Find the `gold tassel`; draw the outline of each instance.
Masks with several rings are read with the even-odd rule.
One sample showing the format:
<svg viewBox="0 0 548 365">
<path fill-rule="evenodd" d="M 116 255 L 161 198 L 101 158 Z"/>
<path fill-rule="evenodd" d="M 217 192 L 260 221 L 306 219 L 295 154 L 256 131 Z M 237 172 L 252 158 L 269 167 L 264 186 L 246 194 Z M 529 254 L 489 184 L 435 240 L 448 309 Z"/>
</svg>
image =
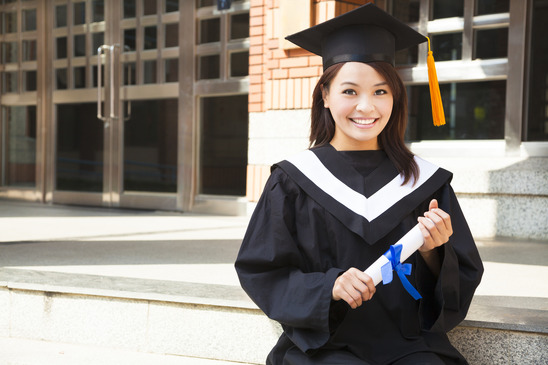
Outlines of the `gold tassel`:
<svg viewBox="0 0 548 365">
<path fill-rule="evenodd" d="M 437 75 L 435 67 L 435 63 L 433 53 L 430 48 L 430 40 L 427 36 L 428 44 L 428 54 L 427 59 L 428 75 L 432 109 L 433 122 L 435 126 L 440 126 L 445 125 L 445 118 L 441 96 Z"/>
</svg>

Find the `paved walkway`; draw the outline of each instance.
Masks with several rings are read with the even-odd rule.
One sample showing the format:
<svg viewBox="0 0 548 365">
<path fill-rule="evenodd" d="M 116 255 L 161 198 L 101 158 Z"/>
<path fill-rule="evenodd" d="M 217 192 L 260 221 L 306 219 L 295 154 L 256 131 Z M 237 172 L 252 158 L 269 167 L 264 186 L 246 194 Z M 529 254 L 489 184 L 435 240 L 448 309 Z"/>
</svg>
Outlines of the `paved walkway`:
<svg viewBox="0 0 548 365">
<path fill-rule="evenodd" d="M 233 264 L 248 222 L 248 217 L 235 217 L 200 215 L 168 212 L 51 205 L 5 200 L 0 200 L 0 267 L 63 273 L 74 273 L 118 277 L 190 282 L 239 286 Z M 486 269 L 483 281 L 476 294 L 483 296 L 503 296 L 527 298 L 548 298 L 548 281 L 538 279 L 548 277 L 548 242 L 529 242 L 518 240 L 488 240 L 476 239 Z"/>
</svg>

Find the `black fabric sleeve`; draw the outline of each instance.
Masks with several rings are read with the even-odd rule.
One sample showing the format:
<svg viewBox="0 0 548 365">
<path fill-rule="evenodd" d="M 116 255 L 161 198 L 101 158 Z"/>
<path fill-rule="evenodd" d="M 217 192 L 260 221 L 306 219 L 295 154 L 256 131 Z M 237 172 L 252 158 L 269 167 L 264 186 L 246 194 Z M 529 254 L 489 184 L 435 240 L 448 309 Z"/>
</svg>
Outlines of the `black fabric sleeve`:
<svg viewBox="0 0 548 365">
<path fill-rule="evenodd" d="M 466 316 L 475 291 L 481 280 L 483 273 L 483 265 L 473 238 L 458 202 L 455 194 L 450 185 L 446 184 L 433 196 L 438 200 L 439 208 L 450 214 L 452 223 L 453 233 L 448 242 L 441 247 L 437 248 L 441 264 L 440 275 L 435 279 L 418 253 L 417 274 L 420 278 L 419 283 L 419 290 L 423 297 L 420 307 L 423 330 L 440 333 L 446 333 L 458 325 Z"/>
<path fill-rule="evenodd" d="M 304 352 L 319 348 L 328 341 L 331 327 L 335 326 L 334 319 L 342 313 L 339 303 L 332 305 L 332 290 L 335 280 L 343 270 L 333 268 L 325 272 L 308 272 L 306 263 L 300 252 L 296 231 L 296 214 L 307 214 L 296 210 L 296 201 L 302 193 L 281 169 L 275 169 L 268 181 L 251 219 L 235 264 L 241 285 L 248 295 L 268 317 L 281 323 L 287 336 Z"/>
</svg>

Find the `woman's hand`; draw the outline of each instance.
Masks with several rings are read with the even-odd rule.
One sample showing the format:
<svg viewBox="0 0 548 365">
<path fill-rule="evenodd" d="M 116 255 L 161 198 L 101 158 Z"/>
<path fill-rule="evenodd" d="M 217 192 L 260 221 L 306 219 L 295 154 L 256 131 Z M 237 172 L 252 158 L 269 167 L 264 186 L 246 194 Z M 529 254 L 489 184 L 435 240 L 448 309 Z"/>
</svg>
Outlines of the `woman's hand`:
<svg viewBox="0 0 548 365">
<path fill-rule="evenodd" d="M 425 217 L 418 217 L 419 226 L 424 238 L 424 244 L 419 248 L 419 252 L 426 263 L 430 270 L 436 277 L 439 276 L 441 265 L 439 256 L 437 252 L 434 248 L 441 246 L 448 241 L 453 232 L 449 214 L 438 208 L 438 202 L 434 198 L 429 205 L 429 211 L 424 214 Z"/>
<path fill-rule="evenodd" d="M 375 292 L 375 286 L 373 280 L 361 270 L 354 268 L 350 268 L 336 279 L 332 292 L 332 296 L 333 300 L 337 301 L 342 299 L 350 305 L 352 309 L 354 309 L 362 305 L 364 301 L 370 300 Z"/>
<path fill-rule="evenodd" d="M 424 238 L 424 244 L 419 248 L 419 252 L 424 253 L 428 252 L 448 242 L 449 238 L 453 233 L 450 215 L 438 208 L 438 202 L 434 198 L 429 205 L 429 211 L 425 213 L 423 217 L 418 217 L 419 226 Z"/>
</svg>

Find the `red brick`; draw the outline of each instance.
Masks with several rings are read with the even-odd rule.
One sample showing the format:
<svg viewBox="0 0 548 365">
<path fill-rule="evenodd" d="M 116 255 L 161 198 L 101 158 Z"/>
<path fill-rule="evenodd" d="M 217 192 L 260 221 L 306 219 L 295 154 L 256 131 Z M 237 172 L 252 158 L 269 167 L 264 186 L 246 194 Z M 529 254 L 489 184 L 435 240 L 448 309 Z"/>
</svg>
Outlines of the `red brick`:
<svg viewBox="0 0 548 365">
<path fill-rule="evenodd" d="M 279 60 L 275 59 L 268 59 L 266 63 L 266 67 L 269 69 L 276 69 L 280 68 L 280 65 Z"/>
<path fill-rule="evenodd" d="M 260 35 L 264 35 L 265 33 L 265 27 L 263 26 L 252 26 L 254 27 L 250 27 L 250 37 Z"/>
<path fill-rule="evenodd" d="M 253 94 L 262 93 L 262 84 L 260 83 L 258 84 L 250 84 L 249 89 L 249 94 Z"/>
<path fill-rule="evenodd" d="M 261 74 L 263 71 L 263 69 L 262 65 L 254 65 L 249 67 L 249 74 L 252 75 L 257 74 Z"/>
<path fill-rule="evenodd" d="M 272 50 L 280 48 L 279 47 L 279 41 L 276 37 L 275 39 L 269 39 L 267 42 L 267 48 Z"/>
<path fill-rule="evenodd" d="M 305 67 L 293 68 L 289 69 L 289 77 L 292 78 L 312 77 L 316 77 L 320 75 L 320 68 L 316 66 L 312 67 Z"/>
<path fill-rule="evenodd" d="M 261 55 L 250 55 L 249 60 L 249 64 L 252 65 L 256 65 L 263 64 L 263 56 Z"/>
<path fill-rule="evenodd" d="M 254 85 L 262 85 L 263 81 L 263 75 L 261 74 L 252 74 L 254 75 L 250 75 L 249 78 L 250 88 Z"/>
<path fill-rule="evenodd" d="M 262 102 L 263 96 L 263 94 L 262 93 L 259 93 L 255 94 L 249 94 L 249 98 L 248 99 L 250 103 L 257 103 Z"/>
<path fill-rule="evenodd" d="M 264 15 L 265 13 L 264 7 L 262 3 L 258 6 L 255 6 L 251 5 L 250 12 L 250 17 L 259 17 Z"/>
<path fill-rule="evenodd" d="M 261 55 L 263 54 L 263 50 L 262 43 L 261 45 L 251 46 L 250 47 L 249 51 L 250 55 Z"/>
<path fill-rule="evenodd" d="M 294 57 L 290 58 L 280 59 L 280 67 L 283 68 L 304 67 L 308 67 L 309 63 L 308 57 Z"/>
<path fill-rule="evenodd" d="M 287 79 L 289 74 L 288 71 L 288 69 L 274 69 L 272 72 L 272 78 L 275 79 Z"/>
<path fill-rule="evenodd" d="M 255 16 L 257 17 L 250 17 L 249 23 L 250 27 L 257 26 L 262 26 L 264 23 L 264 17 L 260 16 Z"/>
</svg>

